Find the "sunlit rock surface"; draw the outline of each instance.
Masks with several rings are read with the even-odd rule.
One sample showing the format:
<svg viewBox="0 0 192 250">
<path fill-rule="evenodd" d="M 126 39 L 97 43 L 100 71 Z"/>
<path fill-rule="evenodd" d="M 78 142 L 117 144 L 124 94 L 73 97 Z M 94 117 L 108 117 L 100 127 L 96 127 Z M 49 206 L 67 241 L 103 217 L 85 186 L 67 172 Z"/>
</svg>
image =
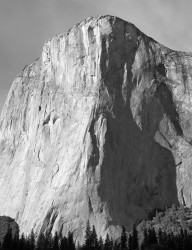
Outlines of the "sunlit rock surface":
<svg viewBox="0 0 192 250">
<path fill-rule="evenodd" d="M 2 112 L 0 126 L 0 214 L 15 218 L 20 227 L 21 232 L 29 233 L 33 227 L 36 233 L 48 231 L 53 233 L 57 231 L 65 235 L 69 230 L 74 232 L 75 240 L 82 242 L 87 220 L 94 224 L 99 235 L 105 236 L 107 232 L 113 237 L 118 237 L 122 223 L 129 230 L 136 221 L 146 218 L 149 212 L 156 208 L 163 208 L 173 203 L 181 203 L 190 207 L 192 203 L 192 54 L 170 50 L 142 33 L 132 24 L 111 16 L 102 16 L 87 19 L 71 29 L 67 33 L 56 36 L 45 43 L 41 57 L 25 68 L 19 76 L 14 80 Z"/>
</svg>

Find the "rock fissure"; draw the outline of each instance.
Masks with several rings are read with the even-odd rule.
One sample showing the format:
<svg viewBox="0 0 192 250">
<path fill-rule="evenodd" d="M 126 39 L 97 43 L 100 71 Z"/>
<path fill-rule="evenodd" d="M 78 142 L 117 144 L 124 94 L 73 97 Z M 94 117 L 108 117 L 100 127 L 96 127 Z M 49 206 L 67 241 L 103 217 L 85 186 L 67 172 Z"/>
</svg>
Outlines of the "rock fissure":
<svg viewBox="0 0 192 250">
<path fill-rule="evenodd" d="M 90 129 L 89 127 L 89 132 L 91 137 L 92 147 L 92 153 L 88 163 L 88 167 L 93 167 L 93 169 L 98 165 L 100 156 L 99 155 L 99 149 L 97 143 L 97 139 L 95 133 L 95 122 L 94 118 L 91 122 Z"/>
<path fill-rule="evenodd" d="M 56 165 L 57 167 L 56 171 L 54 171 L 51 177 L 51 183 L 52 183 L 53 180 L 56 175 L 59 171 L 59 169 L 60 169 L 58 164 Z M 51 184 L 50 184 L 50 185 L 51 185 Z"/>
</svg>

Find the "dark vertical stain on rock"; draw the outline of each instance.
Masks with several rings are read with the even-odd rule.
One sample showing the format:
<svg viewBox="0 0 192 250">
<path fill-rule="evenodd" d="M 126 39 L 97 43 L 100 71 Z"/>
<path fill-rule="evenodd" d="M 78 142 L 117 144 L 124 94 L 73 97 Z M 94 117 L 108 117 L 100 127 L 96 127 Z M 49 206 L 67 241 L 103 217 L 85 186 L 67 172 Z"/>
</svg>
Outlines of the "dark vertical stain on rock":
<svg viewBox="0 0 192 250">
<path fill-rule="evenodd" d="M 98 165 L 99 161 L 99 149 L 97 145 L 97 140 L 96 138 L 94 126 L 95 126 L 95 121 L 93 118 L 90 126 L 89 131 L 91 137 L 92 147 L 92 153 L 89 160 L 88 165 L 88 167 L 93 167 L 94 170 L 97 165 Z"/>
<path fill-rule="evenodd" d="M 158 86 L 157 91 L 157 95 L 158 95 L 162 105 L 165 111 L 165 112 L 170 119 L 171 121 L 174 126 L 176 132 L 179 136 L 183 136 L 183 132 L 181 126 L 180 127 L 179 115 L 176 109 L 176 107 L 173 101 L 172 94 L 168 87 L 167 87 L 165 83 L 162 83 Z"/>
</svg>

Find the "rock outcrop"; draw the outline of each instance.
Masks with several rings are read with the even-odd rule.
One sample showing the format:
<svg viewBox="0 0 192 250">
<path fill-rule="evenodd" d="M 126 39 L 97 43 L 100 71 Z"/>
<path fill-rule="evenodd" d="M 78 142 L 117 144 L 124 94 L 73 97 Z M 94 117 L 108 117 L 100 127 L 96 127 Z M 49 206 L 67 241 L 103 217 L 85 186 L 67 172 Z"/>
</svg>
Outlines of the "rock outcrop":
<svg viewBox="0 0 192 250">
<path fill-rule="evenodd" d="M 33 227 L 36 233 L 48 231 L 53 233 L 57 231 L 65 235 L 69 230 L 74 232 L 75 240 L 82 241 L 87 220 L 94 224 L 99 235 L 105 236 L 107 232 L 113 237 L 118 237 L 122 223 L 129 230 L 135 221 L 146 218 L 153 209 L 181 203 L 187 206 L 192 205 L 192 57 L 191 53 L 177 52 L 169 49 L 143 34 L 132 24 L 111 16 L 102 16 L 87 19 L 71 29 L 68 33 L 56 36 L 45 43 L 41 57 L 25 68 L 19 76 L 14 80 L 2 112 L 0 126 L 0 214 L 15 218 L 19 225 L 21 232 L 29 233 Z"/>
<path fill-rule="evenodd" d="M 2 243 L 6 234 L 7 233 L 9 229 L 11 229 L 12 235 L 12 237 L 15 237 L 15 235 L 19 235 L 19 229 L 18 224 L 14 221 L 15 220 L 11 218 L 6 216 L 0 216 L 0 242 Z"/>
</svg>

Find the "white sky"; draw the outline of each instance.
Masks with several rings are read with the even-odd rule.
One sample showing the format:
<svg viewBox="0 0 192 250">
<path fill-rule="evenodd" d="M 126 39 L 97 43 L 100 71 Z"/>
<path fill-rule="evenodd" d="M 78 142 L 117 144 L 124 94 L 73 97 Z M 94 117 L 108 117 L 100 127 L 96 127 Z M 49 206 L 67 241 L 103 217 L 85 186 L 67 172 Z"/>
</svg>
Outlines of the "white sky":
<svg viewBox="0 0 192 250">
<path fill-rule="evenodd" d="M 125 20 L 133 23 L 144 33 L 152 37 L 159 42 L 175 50 L 192 51 L 192 0 L 0 0 L 0 112 L 13 80 L 23 67 L 28 64 L 41 55 L 41 53 L 44 41 L 58 33 L 65 32 L 72 26 L 84 19 L 90 16 L 105 14 L 115 15 Z"/>
</svg>

